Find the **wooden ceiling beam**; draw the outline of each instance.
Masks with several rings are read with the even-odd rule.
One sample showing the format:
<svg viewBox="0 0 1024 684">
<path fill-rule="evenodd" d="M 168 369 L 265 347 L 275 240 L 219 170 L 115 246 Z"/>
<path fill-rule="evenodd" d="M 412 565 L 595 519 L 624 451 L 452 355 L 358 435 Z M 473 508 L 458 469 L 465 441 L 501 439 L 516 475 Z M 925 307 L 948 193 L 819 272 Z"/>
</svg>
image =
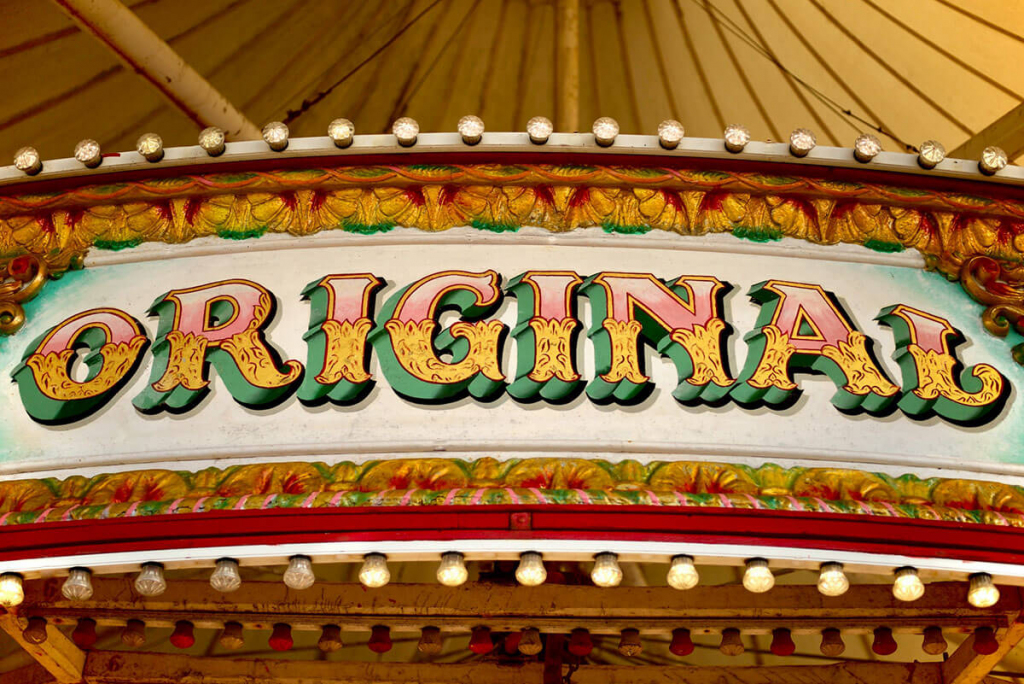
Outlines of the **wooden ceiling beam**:
<svg viewBox="0 0 1024 684">
<path fill-rule="evenodd" d="M 1007 625 L 995 629 L 995 636 L 999 644 L 997 650 L 990 654 L 979 654 L 974 649 L 976 636 L 972 633 L 946 661 L 942 663 L 943 684 L 980 684 L 989 681 L 988 675 L 999 663 L 1024 637 L 1024 623 L 1019 615 Z"/>
<path fill-rule="evenodd" d="M 949 153 L 951 158 L 979 159 L 982 151 L 989 146 L 997 146 L 1003 148 L 1007 153 L 1011 161 L 1024 152 L 1024 103 L 1019 103 L 998 119 L 971 137 Z"/>
<path fill-rule="evenodd" d="M 47 624 L 47 640 L 40 644 L 32 644 L 24 639 L 23 631 L 28 621 L 13 608 L 0 615 L 0 628 L 5 632 L 51 675 L 50 679 L 62 684 L 75 684 L 81 681 L 84 664 L 86 659 L 85 653 L 52 624 Z"/>
<path fill-rule="evenodd" d="M 33 663 L 5 673 L 0 673 L 0 684 L 51 684 L 56 681 L 51 673 L 37 663 Z"/>
<path fill-rule="evenodd" d="M 191 657 L 175 654 L 133 653 L 96 651 L 89 654 L 84 679 L 90 684 L 179 684 L 183 681 L 193 684 L 371 684 L 480 684 L 542 684 L 544 663 L 530 663 L 515 668 L 487 662 L 467 664 L 306 661 L 260 659 L 244 660 L 210 657 Z M 863 684 L 867 682 L 884 682 L 888 684 L 942 684 L 940 666 L 936 663 L 850 662 L 836 665 L 764 667 L 614 666 L 583 665 L 572 674 L 572 684 L 722 684 Z"/>
<path fill-rule="evenodd" d="M 370 591 L 357 584 L 318 584 L 303 592 L 290 591 L 282 582 L 245 582 L 240 590 L 224 595 L 212 589 L 206 581 L 171 581 L 164 595 L 147 599 L 136 595 L 128 578 L 95 578 L 93 598 L 73 603 L 60 596 L 57 580 L 27 581 L 24 614 L 37 614 L 59 624 L 90 616 L 101 624 L 123 624 L 129 619 L 139 619 L 152 626 L 169 626 L 185 618 L 201 628 L 218 628 L 226 621 L 237 621 L 249 628 L 264 629 L 276 622 L 287 622 L 295 629 L 318 629 L 326 623 L 340 623 L 346 630 L 366 630 L 377 624 L 386 624 L 396 631 L 415 631 L 428 624 L 452 632 L 465 632 L 482 623 L 500 632 L 532 627 L 548 633 L 567 633 L 577 627 L 586 627 L 596 634 L 618 634 L 624 627 L 664 635 L 682 625 L 697 633 L 716 633 L 728 627 L 740 627 L 748 634 L 766 634 L 776 627 L 786 627 L 797 633 L 819 632 L 827 626 L 866 634 L 883 625 L 900 632 L 920 632 L 930 625 L 958 631 L 980 626 L 1006 628 L 1022 609 L 1020 591 L 1005 586 L 999 604 L 982 610 L 968 605 L 963 583 L 932 583 L 923 598 L 909 604 L 895 600 L 888 585 L 856 585 L 840 598 L 824 598 L 813 585 L 778 586 L 766 594 L 752 594 L 739 585 L 701 587 L 684 593 L 667 587 L 518 586 L 471 583 L 455 589 L 433 584 L 390 585 Z"/>
</svg>

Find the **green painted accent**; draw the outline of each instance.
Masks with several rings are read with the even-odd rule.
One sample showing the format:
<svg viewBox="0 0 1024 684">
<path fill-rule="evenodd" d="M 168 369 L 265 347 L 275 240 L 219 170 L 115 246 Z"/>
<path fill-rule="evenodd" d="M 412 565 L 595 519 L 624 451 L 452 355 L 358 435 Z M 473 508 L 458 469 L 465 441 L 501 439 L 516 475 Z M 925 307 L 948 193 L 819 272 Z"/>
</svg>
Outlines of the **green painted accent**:
<svg viewBox="0 0 1024 684">
<path fill-rule="evenodd" d="M 486 222 L 474 219 L 470 221 L 470 225 L 475 228 L 480 230 L 484 230 L 495 233 L 516 232 L 520 229 L 521 226 L 513 224 L 506 224 Z"/>
<path fill-rule="evenodd" d="M 367 179 L 381 177 L 390 174 L 390 170 L 385 168 L 372 166 L 357 166 L 344 169 L 347 176 Z"/>
<path fill-rule="evenodd" d="M 97 239 L 93 244 L 94 247 L 101 250 L 118 251 L 135 248 L 144 242 L 143 238 L 139 237 L 120 241 L 110 240 L 103 240 Z"/>
<path fill-rule="evenodd" d="M 931 193 L 927 191 L 919 189 L 906 187 L 888 187 L 886 190 L 900 196 L 909 197 L 921 197 L 930 195 Z"/>
<path fill-rule="evenodd" d="M 783 235 L 780 229 L 769 227 L 761 227 L 735 226 L 731 233 L 734 237 L 760 243 L 782 240 Z"/>
<path fill-rule="evenodd" d="M 363 235 L 369 235 L 388 232 L 394 229 L 395 225 L 390 223 L 374 224 L 344 223 L 340 226 L 343 231 Z"/>
<path fill-rule="evenodd" d="M 220 173 L 212 175 L 211 178 L 218 183 L 235 183 L 250 180 L 258 177 L 258 174 L 249 172 L 242 172 L 238 173 Z M 181 179 L 181 182 L 187 182 L 188 179 Z"/>
<path fill-rule="evenodd" d="M 236 240 L 238 241 L 262 237 L 268 230 L 267 225 L 245 230 L 226 230 L 222 229 L 217 231 L 217 236 L 223 239 Z"/>
<path fill-rule="evenodd" d="M 434 172 L 455 173 L 459 171 L 457 167 L 446 165 L 415 164 L 407 167 L 412 170 L 419 171 Z"/>
<path fill-rule="evenodd" d="M 646 234 L 654 228 L 648 224 L 642 224 L 630 226 L 628 225 L 615 224 L 610 222 L 606 222 L 601 225 L 604 232 L 611 234 L 613 233 L 629 235 L 633 235 Z"/>
<path fill-rule="evenodd" d="M 755 181 L 766 185 L 777 186 L 781 186 L 799 182 L 798 179 L 791 177 L 755 174 L 751 177 Z"/>
<path fill-rule="evenodd" d="M 905 246 L 899 243 L 895 243 L 871 239 L 865 242 L 864 247 L 880 253 L 899 253 L 905 251 Z"/>
</svg>

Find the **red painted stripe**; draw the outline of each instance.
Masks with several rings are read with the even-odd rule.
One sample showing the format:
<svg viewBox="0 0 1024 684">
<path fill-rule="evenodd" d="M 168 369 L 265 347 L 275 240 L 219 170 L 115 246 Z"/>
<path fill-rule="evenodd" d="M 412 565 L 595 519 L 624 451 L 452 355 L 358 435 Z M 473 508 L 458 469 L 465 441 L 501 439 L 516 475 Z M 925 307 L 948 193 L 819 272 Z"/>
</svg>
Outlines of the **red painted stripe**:
<svg viewBox="0 0 1024 684">
<path fill-rule="evenodd" d="M 1024 533 L 1016 528 L 983 525 L 859 516 L 760 510 L 594 506 L 470 506 L 453 509 L 406 507 L 331 509 L 281 509 L 217 512 L 96 521 L 68 521 L 9 527 L 0 533 L 0 561 L 101 553 L 290 543 L 483 539 L 561 539 L 754 545 L 1024 564 Z M 512 513 L 530 513 L 530 525 L 513 524 Z"/>
</svg>

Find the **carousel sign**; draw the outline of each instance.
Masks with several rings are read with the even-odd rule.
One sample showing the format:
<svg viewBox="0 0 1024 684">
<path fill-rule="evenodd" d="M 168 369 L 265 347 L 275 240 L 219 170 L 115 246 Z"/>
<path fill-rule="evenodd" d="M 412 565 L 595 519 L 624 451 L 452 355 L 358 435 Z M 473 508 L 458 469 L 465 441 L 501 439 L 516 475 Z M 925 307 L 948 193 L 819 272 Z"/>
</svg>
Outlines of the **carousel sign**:
<svg viewBox="0 0 1024 684">
<path fill-rule="evenodd" d="M 251 279 L 233 278 L 173 289 L 158 296 L 147 313 L 158 321 L 153 340 L 133 312 L 107 306 L 81 311 L 52 326 L 28 345 L 12 374 L 25 412 L 42 425 L 68 425 L 87 419 L 113 400 L 139 370 L 147 353 L 153 358 L 148 381 L 131 400 L 138 412 L 187 414 L 196 410 L 214 383 L 210 368 L 234 400 L 250 409 L 273 409 L 294 394 L 303 406 L 366 403 L 374 381 L 369 358 L 375 355 L 381 376 L 401 398 L 418 404 L 447 404 L 468 398 L 487 403 L 505 392 L 519 402 L 567 403 L 584 391 L 591 402 L 628 405 L 641 403 L 655 386 L 645 369 L 644 344 L 672 363 L 677 378 L 670 392 L 681 408 L 729 403 L 780 411 L 792 406 L 801 393 L 799 377 L 805 370 L 823 374 L 836 386 L 831 401 L 840 412 L 888 416 L 898 411 L 914 419 L 933 417 L 962 426 L 981 426 L 998 416 L 1010 388 L 1007 378 L 991 365 L 982 362 L 963 369 L 955 350 L 964 334 L 939 313 L 895 301 L 878 311 L 862 311 L 890 330 L 900 377 L 893 377 L 873 355 L 877 343 L 858 329 L 828 283 L 771 278 L 752 285 L 748 294 L 759 309 L 755 325 L 744 333 L 745 360 L 733 371 L 725 341 L 733 327 L 722 298 L 734 286 L 710 273 L 661 278 L 650 273 L 606 270 L 582 275 L 573 270 L 529 270 L 510 278 L 505 288 L 497 270 L 447 270 L 428 274 L 392 293 L 374 315 L 384 276 L 368 273 L 337 273 L 315 278 L 300 293 L 310 304 L 305 360 L 289 359 L 278 350 L 269 331 L 282 295 Z M 577 336 L 587 324 L 595 373 L 585 379 L 577 359 Z M 516 298 L 513 326 L 493 317 L 507 296 Z M 503 345 L 510 336 L 517 357 L 513 374 L 503 364 Z M 577 314 L 580 296 L 589 301 L 589 321 Z M 445 326 L 441 318 L 451 310 L 458 319 Z"/>
</svg>

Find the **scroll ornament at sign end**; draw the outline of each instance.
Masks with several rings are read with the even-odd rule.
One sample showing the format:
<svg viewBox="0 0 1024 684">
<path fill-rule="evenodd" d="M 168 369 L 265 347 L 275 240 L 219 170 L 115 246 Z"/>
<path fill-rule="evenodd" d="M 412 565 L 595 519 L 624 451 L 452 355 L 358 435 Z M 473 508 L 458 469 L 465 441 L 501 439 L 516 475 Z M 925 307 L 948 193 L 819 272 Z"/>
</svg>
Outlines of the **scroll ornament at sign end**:
<svg viewBox="0 0 1024 684">
<path fill-rule="evenodd" d="M 965 291 L 974 299 L 987 307 L 982 316 L 984 326 L 991 334 L 1005 338 L 1012 328 L 1020 334 L 1024 334 L 1024 265 L 1020 264 L 1011 265 L 986 256 L 975 256 L 964 262 L 960 271 L 960 282 Z M 1012 352 L 1014 360 L 1024 367 L 1024 342 L 1013 346 Z"/>
<path fill-rule="evenodd" d="M 23 254 L 0 262 L 0 334 L 10 335 L 18 331 L 25 324 L 25 314 L 22 303 L 32 299 L 40 292 L 50 273 L 48 265 L 33 254 Z"/>
</svg>

